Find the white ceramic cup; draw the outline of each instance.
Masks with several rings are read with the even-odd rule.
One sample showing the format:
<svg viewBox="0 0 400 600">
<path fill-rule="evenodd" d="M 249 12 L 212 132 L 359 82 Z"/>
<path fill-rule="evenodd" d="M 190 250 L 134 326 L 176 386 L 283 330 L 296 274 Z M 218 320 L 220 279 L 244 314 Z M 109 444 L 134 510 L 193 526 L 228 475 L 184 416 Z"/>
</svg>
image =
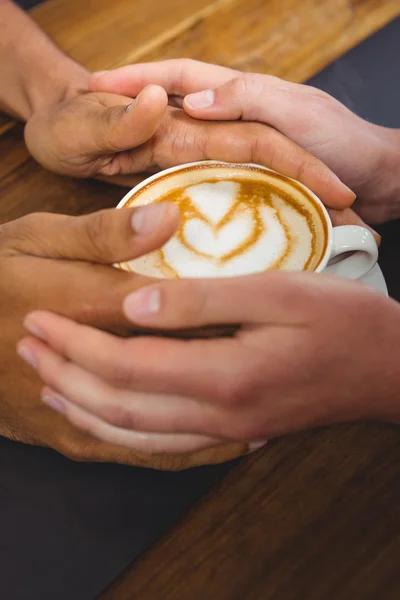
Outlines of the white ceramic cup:
<svg viewBox="0 0 400 600">
<path fill-rule="evenodd" d="M 290 178 L 286 177 L 287 181 L 294 181 L 297 186 L 301 186 L 314 200 L 319 206 L 326 222 L 327 240 L 325 252 L 313 272 L 327 271 L 351 279 L 357 279 L 362 277 L 371 270 L 378 260 L 378 248 L 374 237 L 370 230 L 361 226 L 349 225 L 333 227 L 328 213 L 322 202 L 314 193 L 301 183 Z M 199 161 L 180 165 L 162 171 L 146 179 L 129 191 L 119 203 L 117 209 L 129 205 L 129 201 L 133 195 L 137 196 L 141 189 L 160 178 L 192 167 L 195 168 L 202 165 L 219 166 L 223 167 L 230 164 L 219 161 Z M 262 171 L 276 173 L 264 166 L 253 164 L 235 164 L 235 167 L 252 167 Z"/>
</svg>

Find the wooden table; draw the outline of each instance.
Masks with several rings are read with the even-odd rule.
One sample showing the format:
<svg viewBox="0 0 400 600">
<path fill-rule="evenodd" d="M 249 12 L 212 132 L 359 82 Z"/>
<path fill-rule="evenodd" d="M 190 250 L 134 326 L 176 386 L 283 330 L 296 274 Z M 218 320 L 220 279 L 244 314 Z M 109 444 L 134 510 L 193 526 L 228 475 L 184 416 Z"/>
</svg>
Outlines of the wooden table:
<svg viewBox="0 0 400 600">
<path fill-rule="evenodd" d="M 268 448 L 244 460 L 170 532 L 102 596 L 102 600 L 215 600 L 398 600 L 400 593 L 399 570 L 400 547 L 399 536 L 400 449 L 398 428 L 382 424 L 358 424 L 296 435 L 270 443 Z M 34 17 L 65 50 L 92 70 L 110 68 L 129 62 L 187 56 L 247 70 L 266 72 L 297 81 L 306 79 L 400 13 L 399 0 L 145 0 L 51 0 L 33 11 Z M 41 170 L 30 158 L 23 144 L 21 127 L 8 119 L 0 120 L 0 182 L 3 212 L 10 219 L 34 210 L 52 210 L 78 214 L 117 203 L 122 191 L 99 183 L 67 180 Z"/>
</svg>

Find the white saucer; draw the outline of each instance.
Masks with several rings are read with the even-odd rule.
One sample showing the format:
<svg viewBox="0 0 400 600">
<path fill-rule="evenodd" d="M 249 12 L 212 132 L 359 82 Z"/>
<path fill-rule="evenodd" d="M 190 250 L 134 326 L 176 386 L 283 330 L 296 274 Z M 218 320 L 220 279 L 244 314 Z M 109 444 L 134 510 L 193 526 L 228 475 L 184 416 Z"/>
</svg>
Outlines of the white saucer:
<svg viewBox="0 0 400 600">
<path fill-rule="evenodd" d="M 365 276 L 360 279 L 363 282 L 373 287 L 388 296 L 388 291 L 386 283 L 382 271 L 377 263 Z"/>
</svg>

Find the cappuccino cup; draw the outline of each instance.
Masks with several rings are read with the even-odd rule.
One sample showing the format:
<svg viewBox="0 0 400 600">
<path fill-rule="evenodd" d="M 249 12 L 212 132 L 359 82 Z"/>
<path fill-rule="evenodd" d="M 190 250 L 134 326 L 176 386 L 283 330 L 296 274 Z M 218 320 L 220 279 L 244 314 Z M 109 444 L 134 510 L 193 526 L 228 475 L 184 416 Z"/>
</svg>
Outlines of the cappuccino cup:
<svg viewBox="0 0 400 600">
<path fill-rule="evenodd" d="M 216 161 L 201 161 L 169 168 L 150 177 L 135 187 L 122 199 L 116 208 L 135 207 L 165 201 L 175 203 L 180 210 L 181 218 L 178 230 L 163 247 L 137 259 L 116 265 L 120 268 L 155 278 L 233 277 L 272 270 L 320 272 L 326 270 L 355 280 L 366 274 L 377 263 L 378 249 L 373 234 L 365 227 L 349 225 L 333 227 L 327 211 L 317 196 L 303 184 L 261 165 L 227 163 Z"/>
</svg>

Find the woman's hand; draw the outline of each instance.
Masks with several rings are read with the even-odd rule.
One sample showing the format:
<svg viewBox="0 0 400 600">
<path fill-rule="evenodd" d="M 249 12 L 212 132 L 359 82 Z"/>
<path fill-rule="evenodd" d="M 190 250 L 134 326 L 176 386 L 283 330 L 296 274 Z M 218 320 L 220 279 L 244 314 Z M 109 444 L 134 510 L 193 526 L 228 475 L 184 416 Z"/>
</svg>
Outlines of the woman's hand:
<svg viewBox="0 0 400 600">
<path fill-rule="evenodd" d="M 355 196 L 323 163 L 273 128 L 259 123 L 227 122 L 213 123 L 194 119 L 180 109 L 167 106 L 167 96 L 164 90 L 158 86 L 150 85 L 141 91 L 135 101 L 126 96 L 102 92 L 77 94 L 57 103 L 44 106 L 30 118 L 26 126 L 25 137 L 30 152 L 45 167 L 56 172 L 77 177 L 112 176 L 117 183 L 132 184 L 128 176 L 140 172 L 162 169 L 187 162 L 208 159 L 212 159 L 236 162 L 254 162 L 264 164 L 284 174 L 300 180 L 315 192 L 327 206 L 338 209 L 350 206 Z"/>
<path fill-rule="evenodd" d="M 180 98 L 185 111 L 195 119 L 212 120 L 232 120 L 257 121 L 268 125 L 317 157 L 332 169 L 357 195 L 356 209 L 364 220 L 371 223 L 379 223 L 400 216 L 400 131 L 379 127 L 361 119 L 328 94 L 309 86 L 296 84 L 263 74 L 243 73 L 230 69 L 186 59 L 128 66 L 99 75 L 94 74 L 89 81 L 89 87 L 93 90 L 135 95 L 145 86 L 151 83 L 161 85 L 169 95 Z"/>
<path fill-rule="evenodd" d="M 27 442 L 50 446 L 74 458 L 100 460 L 118 459 L 129 462 L 129 457 L 120 457 L 120 449 L 116 450 L 84 437 L 42 405 L 39 398 L 40 379 L 27 369 L 15 353 L 16 344 L 23 334 L 22 322 L 27 313 L 36 309 L 47 309 L 95 327 L 123 335 L 132 331 L 132 324 L 124 316 L 121 308 L 124 297 L 130 292 L 152 281 L 111 267 L 114 262 L 140 255 L 163 244 L 174 231 L 179 220 L 175 206 L 165 204 L 142 209 L 107 210 L 80 217 L 45 214 L 33 214 L 0 226 L 0 329 L 1 335 L 0 360 L 0 435 Z"/>
<path fill-rule="evenodd" d="M 46 312 L 31 313 L 24 322 L 32 336 L 20 341 L 19 350 L 36 368 L 46 385 L 42 392 L 42 401 L 61 413 L 76 427 L 107 442 L 150 453 L 183 452 L 234 440 L 260 443 L 267 438 L 306 428 L 347 420 L 381 418 L 398 420 L 400 416 L 399 332 L 400 328 L 400 308 L 398 304 L 362 284 L 324 275 L 271 272 L 255 276 L 217 280 L 186 280 L 157 283 L 128 296 L 124 303 L 125 316 L 137 325 L 167 331 L 221 324 L 240 324 L 240 330 L 232 337 L 184 340 L 161 337 L 138 337 L 134 339 L 119 339 L 111 335 Z"/>
</svg>

